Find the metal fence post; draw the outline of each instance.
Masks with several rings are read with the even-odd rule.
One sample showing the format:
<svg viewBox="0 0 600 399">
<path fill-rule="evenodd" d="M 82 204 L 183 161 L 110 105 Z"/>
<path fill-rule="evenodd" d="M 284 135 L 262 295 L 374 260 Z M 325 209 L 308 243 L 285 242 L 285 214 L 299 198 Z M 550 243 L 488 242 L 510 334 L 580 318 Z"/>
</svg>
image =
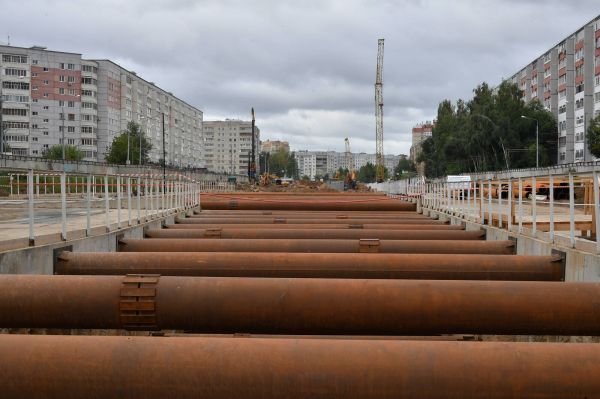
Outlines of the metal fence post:
<svg viewBox="0 0 600 399">
<path fill-rule="evenodd" d="M 35 175 L 35 186 L 36 196 L 39 197 L 40 195 L 40 184 L 39 173 Z"/>
<path fill-rule="evenodd" d="M 512 202 L 514 194 L 513 191 L 513 184 L 512 179 L 513 178 L 509 177 L 508 184 L 508 191 L 507 198 L 508 202 L 507 225 L 507 229 L 509 232 L 512 230 L 513 216 Z"/>
<path fill-rule="evenodd" d="M 105 217 L 106 231 L 110 233 L 110 205 L 109 200 L 110 202 L 109 193 L 109 184 L 108 175 L 105 175 L 104 180 L 104 187 L 105 209 Z"/>
<path fill-rule="evenodd" d="M 66 223 L 67 219 L 66 202 L 66 175 L 63 171 L 60 176 L 61 196 L 61 234 L 62 240 L 66 241 L 67 239 Z"/>
<path fill-rule="evenodd" d="M 550 239 L 551 243 L 554 243 L 555 236 L 554 215 L 554 177 L 551 172 L 549 175 L 549 229 Z"/>
<path fill-rule="evenodd" d="M 480 198 L 480 206 L 481 220 L 481 224 L 484 225 L 485 223 L 484 195 L 484 182 L 482 178 L 479 182 Z"/>
<path fill-rule="evenodd" d="M 492 199 L 492 183 L 491 179 L 488 179 L 488 226 L 493 226 Z"/>
<path fill-rule="evenodd" d="M 137 224 L 141 224 L 142 223 L 141 218 L 141 191 L 140 176 L 138 175 L 137 179 L 136 177 L 137 193 Z"/>
<path fill-rule="evenodd" d="M 149 219 L 149 213 L 148 215 L 149 207 L 149 197 L 150 189 L 148 183 L 148 177 L 144 177 L 144 193 L 145 209 L 145 213 L 144 211 L 145 217 L 145 221 L 146 223 Z"/>
<path fill-rule="evenodd" d="M 497 183 L 498 207 L 498 227 L 501 228 L 503 227 L 503 219 L 502 214 L 503 216 L 502 197 L 502 182 L 501 180 Z"/>
<path fill-rule="evenodd" d="M 87 176 L 86 199 L 86 236 L 91 236 L 91 198 L 92 176 L 91 174 Z"/>
<path fill-rule="evenodd" d="M 593 199 L 594 199 L 595 231 L 596 237 L 595 235 L 596 245 L 596 253 L 600 253 L 600 206 L 598 176 L 597 171 L 593 171 L 593 188 L 594 192 Z"/>
<path fill-rule="evenodd" d="M 131 190 L 132 186 L 131 182 L 131 178 L 129 175 L 127 178 L 127 198 L 128 218 L 128 226 L 132 226 L 132 208 L 131 204 L 132 200 L 132 195 Z"/>
<path fill-rule="evenodd" d="M 574 216 L 574 186 L 573 175 L 569 172 L 569 219 L 570 223 L 569 232 L 570 242 L 572 247 L 575 247 L 575 237 L 574 233 L 575 229 Z"/>
<path fill-rule="evenodd" d="M 121 175 L 117 176 L 117 188 L 116 186 L 117 194 L 117 228 L 120 229 L 121 227 Z"/>
<path fill-rule="evenodd" d="M 536 237 L 537 227 L 537 185 L 536 176 L 532 177 L 532 190 L 531 194 L 532 198 L 532 236 Z"/>
<path fill-rule="evenodd" d="M 34 177 L 33 170 L 29 168 L 28 173 L 27 181 L 28 201 L 29 237 L 29 244 L 30 246 L 34 245 L 35 236 L 34 235 Z"/>
<path fill-rule="evenodd" d="M 522 178 L 519 177 L 518 180 L 518 233 L 522 235 L 523 228 L 522 224 L 523 214 L 523 206 L 522 202 L 523 196 L 522 197 L 523 189 Z"/>
</svg>

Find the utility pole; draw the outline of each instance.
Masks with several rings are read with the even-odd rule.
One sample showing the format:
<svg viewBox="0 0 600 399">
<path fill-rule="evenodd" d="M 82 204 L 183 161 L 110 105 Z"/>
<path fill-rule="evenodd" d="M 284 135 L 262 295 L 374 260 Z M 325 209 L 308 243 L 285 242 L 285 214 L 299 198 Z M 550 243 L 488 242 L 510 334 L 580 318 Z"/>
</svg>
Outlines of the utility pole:
<svg viewBox="0 0 600 399">
<path fill-rule="evenodd" d="M 255 115 L 254 108 L 251 109 L 252 119 L 252 131 L 251 144 L 252 142 L 251 151 L 251 157 L 248 168 L 248 174 L 249 182 L 254 183 L 256 182 L 256 170 L 255 153 L 256 149 L 255 134 Z"/>
</svg>

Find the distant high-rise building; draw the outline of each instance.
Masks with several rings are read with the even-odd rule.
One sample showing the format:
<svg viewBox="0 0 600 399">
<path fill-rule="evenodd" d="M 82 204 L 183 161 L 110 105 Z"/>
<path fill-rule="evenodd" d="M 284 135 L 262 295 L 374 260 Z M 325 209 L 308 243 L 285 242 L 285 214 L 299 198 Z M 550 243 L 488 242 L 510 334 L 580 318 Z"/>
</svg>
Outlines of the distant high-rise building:
<svg viewBox="0 0 600 399">
<path fill-rule="evenodd" d="M 417 171 L 418 175 L 424 175 L 424 171 L 425 167 L 423 162 L 417 162 L 418 157 L 422 152 L 422 148 L 423 142 L 432 136 L 433 128 L 435 124 L 430 121 L 416 125 L 412 130 L 412 144 L 410 150 L 410 160 L 415 164 Z"/>
<path fill-rule="evenodd" d="M 164 123 L 166 162 L 176 166 L 202 167 L 202 111 L 177 98 L 173 95 L 109 60 L 87 60 L 82 58 L 81 54 L 51 51 L 39 46 L 28 48 L 9 46 L 0 46 L 0 83 L 2 122 L 5 143 L 10 145 L 13 155 L 40 156 L 53 145 L 61 144 L 64 135 L 65 144 L 75 146 L 83 152 L 85 161 L 103 161 L 114 137 L 126 128 L 128 121 L 138 122 L 152 146 L 149 157 L 152 162 L 158 162 L 163 156 L 163 115 Z"/>
<path fill-rule="evenodd" d="M 600 113 L 600 15 L 599 15 L 535 59 L 507 80 L 518 85 L 522 92 L 523 101 L 539 101 L 548 110 L 552 112 L 558 121 L 557 142 L 557 163 L 568 163 L 589 161 L 594 159 L 587 147 L 586 138 L 586 130 L 591 119 Z M 532 135 L 535 130 L 534 121 L 532 121 Z"/>
<path fill-rule="evenodd" d="M 290 147 L 288 142 L 284 141 L 276 141 L 266 140 L 268 141 L 261 142 L 261 152 L 273 153 L 281 151 L 289 152 L 290 151 Z"/>
<path fill-rule="evenodd" d="M 203 135 L 204 157 L 205 167 L 210 171 L 234 174 L 247 174 L 249 158 L 251 158 L 252 140 L 252 122 L 239 120 L 226 119 L 222 121 L 203 121 Z M 260 149 L 260 129 L 255 125 L 255 159 L 256 165 L 258 165 Z"/>
</svg>

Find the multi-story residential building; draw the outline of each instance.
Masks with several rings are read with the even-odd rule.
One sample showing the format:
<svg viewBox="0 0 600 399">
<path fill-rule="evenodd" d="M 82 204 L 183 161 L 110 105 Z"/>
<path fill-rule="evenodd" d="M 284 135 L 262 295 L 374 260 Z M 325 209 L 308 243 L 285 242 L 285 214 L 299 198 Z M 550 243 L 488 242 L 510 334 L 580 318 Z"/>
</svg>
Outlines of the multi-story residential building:
<svg viewBox="0 0 600 399">
<path fill-rule="evenodd" d="M 311 179 L 315 179 L 317 174 L 316 167 L 316 154 L 311 151 L 301 150 L 303 151 L 297 151 L 294 153 L 298 166 L 298 173 L 300 177 L 308 176 Z"/>
<path fill-rule="evenodd" d="M 309 176 L 312 180 L 317 176 L 326 176 L 333 177 L 340 168 L 345 169 L 347 160 L 345 152 L 327 151 L 309 151 L 304 150 L 294 152 L 298 165 L 300 176 Z M 357 171 L 368 163 L 375 165 L 376 161 L 376 155 L 364 153 L 350 153 L 350 163 L 355 171 Z M 391 173 L 397 165 L 400 159 L 407 156 L 403 155 L 386 155 L 384 158 L 384 165 Z"/>
<path fill-rule="evenodd" d="M 65 143 L 79 148 L 84 154 L 84 160 L 103 161 L 114 137 L 125 130 L 129 121 L 139 122 L 152 146 L 149 156 L 151 162 L 159 162 L 163 157 L 163 114 L 166 163 L 178 166 L 202 167 L 202 111 L 188 104 L 169 93 L 109 60 L 83 60 L 81 54 L 50 51 L 43 47 L 24 48 L 9 46 L 0 46 L 0 89 L 2 93 L 2 112 L 5 137 L 4 142 L 11 146 L 13 154 L 40 156 L 53 145 Z"/>
<path fill-rule="evenodd" d="M 284 141 L 276 141 L 266 140 L 268 141 L 261 142 L 261 152 L 266 152 L 271 154 L 277 152 L 281 151 L 290 152 L 290 147 L 288 142 Z"/>
<path fill-rule="evenodd" d="M 592 20 L 551 48 L 507 80 L 520 86 L 525 101 L 539 101 L 557 117 L 558 130 L 557 134 L 558 148 L 557 163 L 567 163 L 589 161 L 594 159 L 587 147 L 586 138 L 586 130 L 591 119 L 600 113 L 600 15 Z"/>
<path fill-rule="evenodd" d="M 203 135 L 204 157 L 205 167 L 211 171 L 233 174 L 246 174 L 248 169 L 248 162 L 251 157 L 252 143 L 252 122 L 239 120 L 227 119 L 223 121 L 203 121 Z M 256 125 L 254 130 L 255 142 L 255 159 L 256 165 L 258 165 L 259 155 L 260 130 Z"/>
<path fill-rule="evenodd" d="M 422 152 L 422 148 L 423 142 L 432 136 L 433 128 L 436 123 L 428 121 L 427 122 L 419 124 L 413 127 L 412 132 L 412 146 L 411 144 L 409 159 L 415 164 L 417 171 L 418 175 L 424 175 L 425 166 L 423 162 L 417 162 L 418 158 Z"/>
</svg>

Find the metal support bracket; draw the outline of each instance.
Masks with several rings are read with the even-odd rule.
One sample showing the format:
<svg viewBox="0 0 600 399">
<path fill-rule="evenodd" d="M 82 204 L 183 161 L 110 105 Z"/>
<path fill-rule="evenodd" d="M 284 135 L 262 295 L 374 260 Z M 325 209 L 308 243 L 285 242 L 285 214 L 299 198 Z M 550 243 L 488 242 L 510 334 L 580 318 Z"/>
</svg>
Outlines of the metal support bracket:
<svg viewBox="0 0 600 399">
<path fill-rule="evenodd" d="M 60 254 L 65 251 L 69 251 L 72 252 L 74 246 L 70 245 L 66 245 L 68 246 L 63 246 L 58 248 L 54 248 L 52 253 L 53 261 L 52 266 L 53 264 L 53 274 L 56 274 L 56 267 Z"/>
<path fill-rule="evenodd" d="M 556 262 L 560 262 L 562 271 L 562 281 L 566 280 L 565 279 L 566 271 L 566 259 L 567 255 L 565 251 L 563 251 L 556 249 L 551 249 L 551 254 L 556 257 Z"/>
<path fill-rule="evenodd" d="M 156 305 L 155 301 L 156 293 L 156 288 L 160 275 L 156 274 L 129 274 L 123 279 L 120 292 L 119 311 L 121 326 L 124 329 L 131 331 L 158 330 L 156 318 Z"/>
</svg>

